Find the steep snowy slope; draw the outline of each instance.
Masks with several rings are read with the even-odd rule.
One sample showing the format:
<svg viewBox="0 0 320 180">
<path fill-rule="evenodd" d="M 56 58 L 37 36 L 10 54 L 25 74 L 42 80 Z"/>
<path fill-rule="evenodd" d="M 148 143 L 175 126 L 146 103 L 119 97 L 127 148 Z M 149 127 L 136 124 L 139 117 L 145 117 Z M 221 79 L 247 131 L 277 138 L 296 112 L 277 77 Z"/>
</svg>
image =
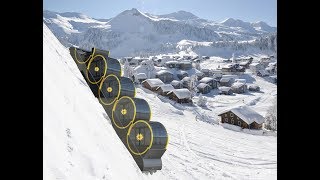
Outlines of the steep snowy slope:
<svg viewBox="0 0 320 180">
<path fill-rule="evenodd" d="M 43 128 L 44 156 L 43 164 L 44 174 L 44 179 L 75 179 L 79 180 L 100 179 L 142 179 L 143 175 L 127 150 L 119 139 L 111 125 L 111 121 L 107 116 L 98 101 L 93 95 L 79 71 L 76 65 L 71 57 L 67 48 L 61 45 L 45 24 L 43 30 L 43 46 L 44 55 L 43 59 L 44 89 L 44 100 L 43 104 L 44 108 L 44 124 Z"/>
</svg>

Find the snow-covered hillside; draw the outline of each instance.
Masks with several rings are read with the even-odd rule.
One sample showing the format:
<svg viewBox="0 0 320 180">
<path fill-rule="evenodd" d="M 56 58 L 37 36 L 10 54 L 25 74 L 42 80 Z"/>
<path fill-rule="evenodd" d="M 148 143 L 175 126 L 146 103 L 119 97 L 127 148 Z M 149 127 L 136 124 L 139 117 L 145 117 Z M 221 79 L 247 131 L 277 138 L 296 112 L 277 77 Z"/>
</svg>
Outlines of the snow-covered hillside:
<svg viewBox="0 0 320 180">
<path fill-rule="evenodd" d="M 69 53 L 68 49 L 61 44 L 44 24 L 43 31 L 43 63 L 44 103 L 44 124 L 43 128 L 44 156 L 43 164 L 44 174 L 44 179 L 75 179 L 79 180 L 100 179 L 143 179 L 142 173 L 129 153 L 118 137 L 113 128 L 110 121 L 101 105 L 93 95 Z"/>
<path fill-rule="evenodd" d="M 238 50 L 233 47 L 235 41 L 250 41 L 264 37 L 264 38 L 276 33 L 276 28 L 270 26 L 263 22 L 250 23 L 230 18 L 222 22 L 218 22 L 202 19 L 186 11 L 180 11 L 164 15 L 153 15 L 148 13 L 144 13 L 134 8 L 122 12 L 116 16 L 107 20 L 100 20 L 94 19 L 82 14 L 76 13 L 59 13 L 48 11 L 44 11 L 44 22 L 65 46 L 76 45 L 86 49 L 93 46 L 110 50 L 114 57 L 132 56 L 142 54 L 150 54 L 175 52 L 179 49 L 176 44 L 182 40 L 217 42 L 223 41 L 228 49 L 234 50 Z M 258 44 L 255 45 L 256 51 L 263 51 Z"/>
<path fill-rule="evenodd" d="M 267 110 L 271 105 L 272 100 L 277 94 L 275 85 L 248 73 L 241 77 L 247 79 L 248 84 L 256 84 L 260 86 L 262 92 L 238 94 L 231 96 L 218 95 L 216 90 L 207 95 L 208 101 L 207 108 L 177 104 L 167 99 L 141 87 L 137 88 L 137 97 L 147 100 L 152 110 L 152 120 L 161 122 L 166 128 L 169 136 L 169 144 L 167 150 L 162 158 L 163 169 L 151 175 L 142 173 L 112 128 L 111 122 L 98 101 L 93 95 L 71 57 L 67 48 L 61 44 L 44 24 L 43 32 L 44 56 L 43 62 L 44 80 L 44 166 L 44 179 L 137 179 L 277 179 L 277 138 L 273 136 L 256 135 L 230 130 L 217 124 L 218 119 L 217 114 L 232 107 L 245 104 L 264 116 Z M 213 68 L 219 65 L 219 58 L 203 61 L 201 67 Z M 210 118 L 209 123 L 203 121 L 202 116 Z M 99 38 L 93 33 L 92 38 Z M 192 40 L 184 43 L 193 44 Z"/>
</svg>

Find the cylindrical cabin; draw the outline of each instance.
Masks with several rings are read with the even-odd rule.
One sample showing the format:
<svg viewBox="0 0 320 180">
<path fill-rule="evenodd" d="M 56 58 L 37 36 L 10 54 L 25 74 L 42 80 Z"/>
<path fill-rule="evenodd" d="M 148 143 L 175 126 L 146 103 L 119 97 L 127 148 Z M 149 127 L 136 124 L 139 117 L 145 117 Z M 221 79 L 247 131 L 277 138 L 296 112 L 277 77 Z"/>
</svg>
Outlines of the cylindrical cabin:
<svg viewBox="0 0 320 180">
<path fill-rule="evenodd" d="M 130 126 L 127 135 L 127 145 L 131 153 L 138 156 L 142 156 L 145 158 L 151 158 L 155 159 L 160 158 L 166 150 L 168 142 L 168 135 L 166 130 L 164 126 L 159 122 L 154 122 L 152 121 L 148 122 L 140 120 L 139 120 Z"/>
<path fill-rule="evenodd" d="M 146 100 L 138 98 L 133 98 L 126 96 L 124 96 L 117 100 L 113 107 L 112 114 L 112 119 L 113 123 L 117 128 L 121 129 L 125 129 L 129 127 L 130 125 L 139 120 L 148 121 L 151 119 L 151 110 Z"/>
<path fill-rule="evenodd" d="M 103 105 L 110 106 L 112 106 L 115 101 L 124 96 L 133 97 L 135 97 L 136 91 L 134 84 L 131 79 L 130 79 L 126 77 L 117 77 L 116 75 L 112 74 L 104 78 L 101 83 L 100 83 L 98 96 L 100 101 Z"/>
</svg>

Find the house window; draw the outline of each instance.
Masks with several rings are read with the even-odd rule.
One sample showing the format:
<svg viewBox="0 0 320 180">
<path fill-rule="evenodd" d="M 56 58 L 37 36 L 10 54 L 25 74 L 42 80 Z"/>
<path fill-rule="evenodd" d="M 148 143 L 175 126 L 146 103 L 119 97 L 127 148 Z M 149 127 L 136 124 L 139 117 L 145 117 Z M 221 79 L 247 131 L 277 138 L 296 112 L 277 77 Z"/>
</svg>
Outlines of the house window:
<svg viewBox="0 0 320 180">
<path fill-rule="evenodd" d="M 233 113 L 230 113 L 230 117 L 233 117 Z"/>
<path fill-rule="evenodd" d="M 234 124 L 234 120 L 235 119 L 231 118 L 231 124 Z"/>
<path fill-rule="evenodd" d="M 225 118 L 225 122 L 228 122 L 228 118 Z"/>
<path fill-rule="evenodd" d="M 226 112 L 225 117 L 227 117 L 227 113 Z"/>
<path fill-rule="evenodd" d="M 238 125 L 241 126 L 241 121 L 238 121 Z"/>
</svg>

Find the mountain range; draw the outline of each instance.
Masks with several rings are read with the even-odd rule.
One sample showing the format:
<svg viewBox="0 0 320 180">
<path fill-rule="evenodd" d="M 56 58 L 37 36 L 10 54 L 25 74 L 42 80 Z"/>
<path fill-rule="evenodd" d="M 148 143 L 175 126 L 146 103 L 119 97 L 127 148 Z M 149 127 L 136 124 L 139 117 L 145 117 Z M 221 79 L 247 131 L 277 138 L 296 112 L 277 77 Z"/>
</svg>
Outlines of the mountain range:
<svg viewBox="0 0 320 180">
<path fill-rule="evenodd" d="M 190 42 L 196 42 L 191 46 L 191 50 L 199 49 L 199 47 L 210 46 L 208 52 L 213 48 L 221 47 L 231 47 L 230 52 L 237 49 L 236 44 L 243 46 L 243 41 L 259 50 L 267 50 L 276 51 L 276 35 L 277 29 L 262 21 L 256 22 L 246 22 L 237 19 L 229 18 L 221 22 L 217 22 L 212 20 L 203 19 L 189 12 L 182 11 L 161 15 L 156 15 L 139 11 L 138 9 L 133 8 L 124 11 L 112 18 L 98 19 L 93 18 L 81 13 L 71 12 L 60 13 L 46 10 L 43 13 L 43 21 L 64 46 L 78 46 L 85 49 L 89 49 L 93 46 L 99 48 L 110 50 L 112 55 L 115 57 L 165 53 L 174 52 L 190 49 Z M 184 41 L 188 41 L 188 46 L 182 45 Z M 242 50 L 247 51 L 247 46 Z M 200 42 L 212 42 L 210 43 L 202 43 Z"/>
</svg>

